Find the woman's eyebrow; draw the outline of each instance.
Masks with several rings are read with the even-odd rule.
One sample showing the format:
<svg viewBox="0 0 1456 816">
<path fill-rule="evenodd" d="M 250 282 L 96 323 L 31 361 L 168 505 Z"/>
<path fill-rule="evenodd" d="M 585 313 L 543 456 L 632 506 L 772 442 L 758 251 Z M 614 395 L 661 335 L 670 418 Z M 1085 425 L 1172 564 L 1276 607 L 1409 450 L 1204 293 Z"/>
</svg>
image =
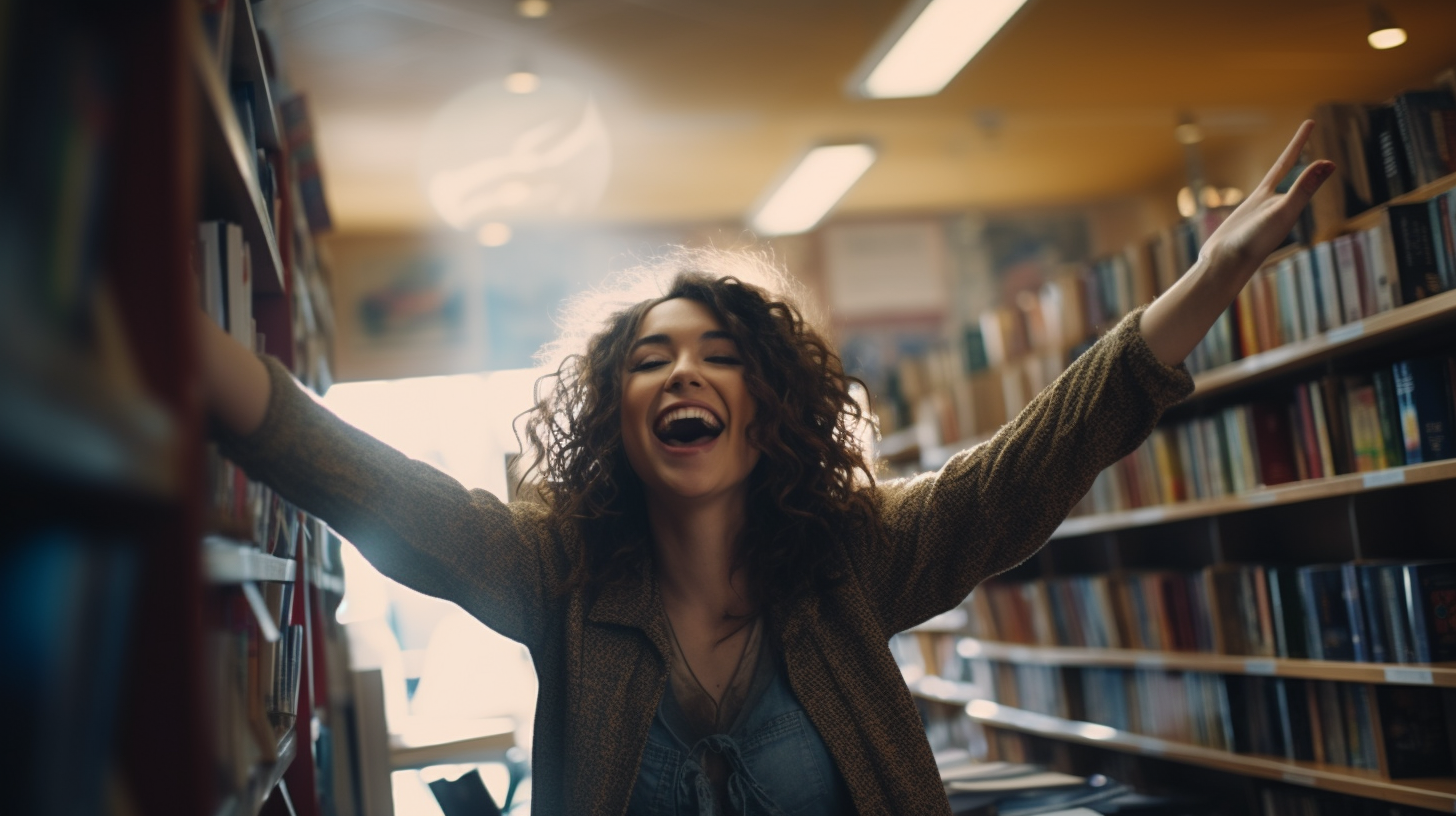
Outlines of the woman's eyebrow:
<svg viewBox="0 0 1456 816">
<path fill-rule="evenodd" d="M 629 350 L 629 353 L 645 345 L 670 345 L 670 338 L 665 334 L 654 334 L 641 337 L 633 343 Z"/>
<path fill-rule="evenodd" d="M 717 340 L 727 340 L 736 344 L 736 340 L 733 335 L 726 331 L 720 330 L 712 330 L 702 333 L 700 341 Z"/>
</svg>

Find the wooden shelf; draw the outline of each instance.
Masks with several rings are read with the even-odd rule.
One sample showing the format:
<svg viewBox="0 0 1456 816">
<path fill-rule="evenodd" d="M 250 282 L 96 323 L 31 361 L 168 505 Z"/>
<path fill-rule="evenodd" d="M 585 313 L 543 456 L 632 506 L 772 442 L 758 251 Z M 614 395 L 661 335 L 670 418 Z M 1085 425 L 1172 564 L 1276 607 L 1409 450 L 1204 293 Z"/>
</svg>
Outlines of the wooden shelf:
<svg viewBox="0 0 1456 816">
<path fill-rule="evenodd" d="M 1352 682 L 1411 685 L 1429 685 L 1456 688 L 1456 664 L 1402 665 L 1281 658 L 1264 658 L 1203 653 L 1035 646 L 962 638 L 957 645 L 958 653 L 967 658 L 980 658 L 1023 664 L 1151 669 L 1316 679 Z"/>
<path fill-rule="evenodd" d="M 259 146 L 275 151 L 280 148 L 282 131 L 277 118 L 263 57 L 260 39 L 250 2 L 238 4 L 237 14 L 241 15 L 234 26 L 234 42 L 233 47 L 234 67 L 244 78 L 253 82 L 255 90 L 254 119 Z"/>
<path fill-rule="evenodd" d="M 1277 347 L 1198 374 L 1194 376 L 1195 390 L 1188 401 L 1195 401 L 1224 393 L 1322 362 L 1336 356 L 1380 344 L 1456 321 L 1456 291 L 1449 291 L 1338 327 L 1315 337 Z"/>
<path fill-rule="evenodd" d="M 295 729 L 290 728 L 278 742 L 278 760 L 272 763 L 260 764 L 255 768 L 244 789 L 224 801 L 216 812 L 215 816 L 256 816 L 297 755 L 297 741 Z"/>
<path fill-rule="evenodd" d="M 964 709 L 971 720 L 981 724 L 1050 738 L 1184 763 L 1241 775 L 1267 779 L 1401 804 L 1449 812 L 1456 810 L 1456 778 L 1390 780 L 1374 772 L 1331 765 L 1233 753 L 1134 734 L 1097 724 L 1075 721 L 1002 706 L 986 700 L 971 700 Z"/>
<path fill-rule="evenodd" d="M 204 214 L 211 218 L 223 218 L 240 224 L 252 251 L 254 292 L 277 293 L 285 292 L 284 269 L 272 223 L 256 174 L 256 157 L 251 155 L 233 107 L 227 80 L 221 76 L 213 54 L 207 45 L 200 22 L 194 19 L 189 25 L 188 50 L 202 93 L 203 122 L 202 133 L 205 183 Z"/>
<path fill-rule="evenodd" d="M 1379 225 L 1382 213 L 1392 205 L 1419 203 L 1430 199 L 1452 189 L 1456 189 L 1456 174 L 1450 174 L 1377 206 L 1346 220 L 1340 228 L 1319 240 L 1328 240 L 1340 234 L 1370 228 Z"/>
<path fill-rule="evenodd" d="M 1376 471 L 1300 481 L 1252 491 L 1225 499 L 1195 501 L 1145 507 L 1126 511 L 1073 517 L 1065 520 L 1052 535 L 1053 540 L 1227 514 L 1278 505 L 1298 503 L 1414 484 L 1456 479 L 1456 460 L 1444 460 Z"/>
<path fill-rule="evenodd" d="M 273 556 L 262 552 L 252 545 L 217 536 L 208 536 L 202 542 L 205 573 L 209 582 L 215 584 L 233 584 L 248 581 L 283 582 L 294 582 L 297 570 L 296 560 Z"/>
</svg>

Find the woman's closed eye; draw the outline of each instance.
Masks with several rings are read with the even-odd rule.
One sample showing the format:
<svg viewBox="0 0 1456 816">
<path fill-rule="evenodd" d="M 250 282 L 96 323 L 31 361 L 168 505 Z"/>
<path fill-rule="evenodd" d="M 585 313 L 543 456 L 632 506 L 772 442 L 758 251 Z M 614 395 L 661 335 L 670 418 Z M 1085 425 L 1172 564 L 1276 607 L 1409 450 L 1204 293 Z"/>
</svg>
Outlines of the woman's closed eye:
<svg viewBox="0 0 1456 816">
<path fill-rule="evenodd" d="M 729 355 L 713 355 L 705 358 L 706 361 L 717 364 L 728 365 L 742 365 L 742 360 L 737 357 Z"/>
<path fill-rule="evenodd" d="M 668 361 L 660 358 L 649 358 L 638 362 L 633 365 L 628 369 L 629 373 L 633 373 L 652 370 L 667 364 Z"/>
</svg>

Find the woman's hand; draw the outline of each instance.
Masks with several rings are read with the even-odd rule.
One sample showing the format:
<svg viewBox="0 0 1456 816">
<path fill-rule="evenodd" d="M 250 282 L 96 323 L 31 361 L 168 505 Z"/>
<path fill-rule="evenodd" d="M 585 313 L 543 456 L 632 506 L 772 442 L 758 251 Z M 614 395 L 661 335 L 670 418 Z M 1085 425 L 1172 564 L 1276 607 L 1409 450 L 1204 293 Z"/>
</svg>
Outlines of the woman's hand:
<svg viewBox="0 0 1456 816">
<path fill-rule="evenodd" d="M 1287 194 L 1276 192 L 1276 186 L 1296 164 L 1314 124 L 1307 120 L 1301 125 L 1290 143 L 1262 181 L 1206 241 L 1193 268 L 1148 308 L 1141 318 L 1141 331 L 1150 349 L 1164 364 L 1177 365 L 1184 360 L 1267 257 L 1289 234 L 1307 203 L 1334 169 L 1333 163 L 1320 159 L 1305 169 Z"/>
<path fill-rule="evenodd" d="M 250 434 L 262 424 L 270 397 L 271 385 L 267 369 L 255 354 L 235 341 L 201 310 L 197 308 L 194 315 L 196 336 L 200 346 L 201 384 L 205 408 L 216 421 L 236 435 L 243 436 Z"/>
</svg>

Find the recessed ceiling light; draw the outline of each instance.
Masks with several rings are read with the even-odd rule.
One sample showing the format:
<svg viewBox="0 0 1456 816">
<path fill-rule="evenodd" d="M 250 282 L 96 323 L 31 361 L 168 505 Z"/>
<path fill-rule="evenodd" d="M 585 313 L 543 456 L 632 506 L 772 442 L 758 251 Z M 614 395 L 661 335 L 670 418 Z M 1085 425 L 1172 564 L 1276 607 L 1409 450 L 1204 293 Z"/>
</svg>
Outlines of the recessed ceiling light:
<svg viewBox="0 0 1456 816">
<path fill-rule="evenodd" d="M 511 93 L 524 95 L 533 93 L 540 87 L 540 76 L 528 71 L 519 71 L 509 74 L 504 81 L 504 88 Z"/>
<path fill-rule="evenodd" d="M 871 98 L 902 98 L 934 95 L 944 88 L 1016 13 L 1027 0 L 916 0 L 906 8 L 852 78 L 850 92 L 854 95 Z"/>
<path fill-rule="evenodd" d="M 813 228 L 838 202 L 873 163 L 876 157 L 875 150 L 868 144 L 857 143 L 819 146 L 810 150 L 772 191 L 749 219 L 750 227 L 760 235 L 769 236 L 801 233 Z"/>
<path fill-rule="evenodd" d="M 1367 40 L 1370 46 L 1378 50 L 1385 50 L 1394 48 L 1405 43 L 1407 39 L 1407 34 L 1405 30 L 1396 24 L 1389 12 L 1382 4 L 1377 2 L 1370 5 L 1371 28 Z"/>
<path fill-rule="evenodd" d="M 477 232 L 477 240 L 486 247 L 500 247 L 509 242 L 512 236 L 512 230 L 508 225 L 498 222 L 490 222 L 483 225 Z"/>
<path fill-rule="evenodd" d="M 524 17 L 531 18 L 540 18 L 545 16 L 550 12 L 551 6 L 548 0 L 519 0 L 516 7 L 519 14 Z"/>
</svg>

